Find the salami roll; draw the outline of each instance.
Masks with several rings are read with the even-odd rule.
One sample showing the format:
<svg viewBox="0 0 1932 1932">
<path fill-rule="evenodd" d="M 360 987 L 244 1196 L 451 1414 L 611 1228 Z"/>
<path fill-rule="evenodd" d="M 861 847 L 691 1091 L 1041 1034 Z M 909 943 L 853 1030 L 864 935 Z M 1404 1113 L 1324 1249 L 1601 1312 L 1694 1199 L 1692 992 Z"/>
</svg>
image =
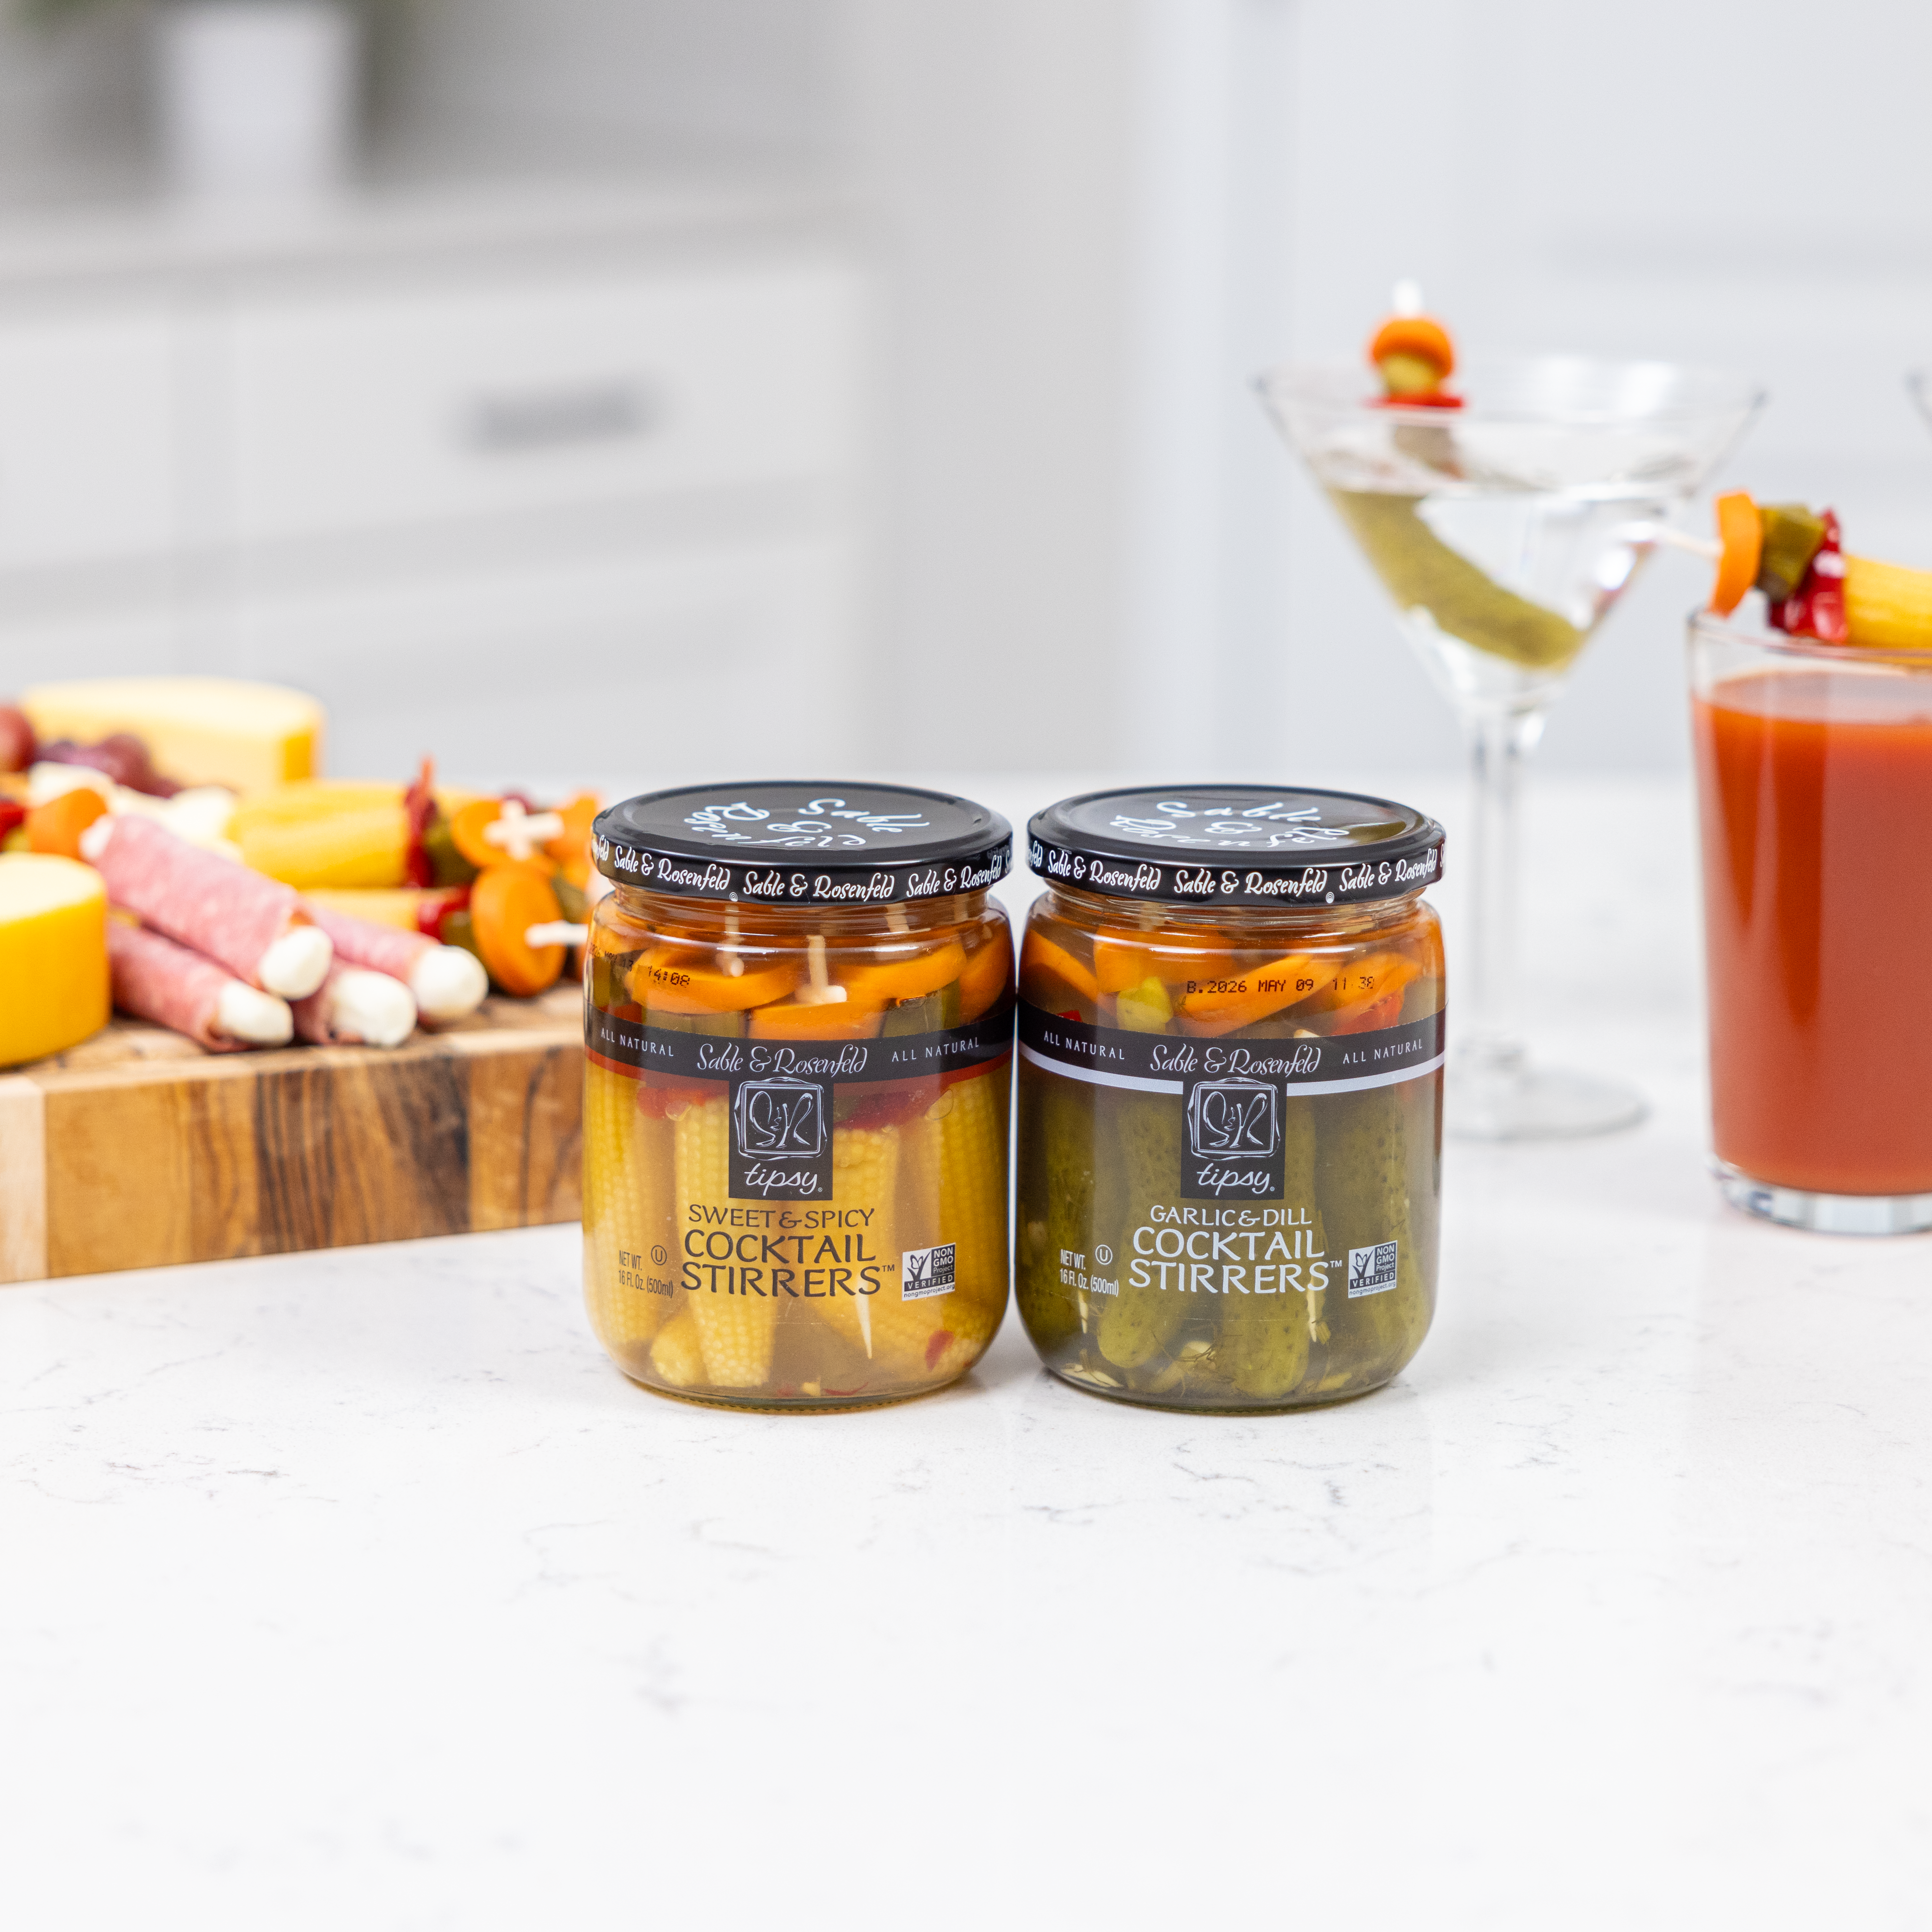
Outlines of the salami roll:
<svg viewBox="0 0 1932 1932">
<path fill-rule="evenodd" d="M 423 1019 L 446 1022 L 465 1016 L 478 1007 L 488 991 L 488 978 L 479 960 L 462 948 L 440 944 L 426 936 L 320 906 L 310 906 L 308 914 L 331 940 L 337 956 L 346 963 L 400 980 L 407 987 Z"/>
<path fill-rule="evenodd" d="M 244 984 L 220 965 L 158 933 L 110 921 L 106 932 L 113 1002 L 119 1010 L 184 1034 L 210 1051 L 224 1052 L 287 1043 L 294 1032 L 290 1009 L 281 999 Z"/>
<path fill-rule="evenodd" d="M 312 922 L 295 890 L 215 853 L 190 844 L 149 818 L 116 814 L 91 826 L 83 854 L 101 872 L 110 902 L 137 914 L 143 924 L 214 961 L 250 986 L 291 1000 L 313 993 L 326 976 L 332 953 L 328 936 Z"/>
<path fill-rule="evenodd" d="M 296 1031 L 304 1040 L 318 1044 L 363 1044 L 386 1048 L 401 1044 L 413 1031 L 418 1012 L 407 986 L 390 975 L 336 963 L 319 990 L 295 1003 L 292 1009 Z"/>
</svg>

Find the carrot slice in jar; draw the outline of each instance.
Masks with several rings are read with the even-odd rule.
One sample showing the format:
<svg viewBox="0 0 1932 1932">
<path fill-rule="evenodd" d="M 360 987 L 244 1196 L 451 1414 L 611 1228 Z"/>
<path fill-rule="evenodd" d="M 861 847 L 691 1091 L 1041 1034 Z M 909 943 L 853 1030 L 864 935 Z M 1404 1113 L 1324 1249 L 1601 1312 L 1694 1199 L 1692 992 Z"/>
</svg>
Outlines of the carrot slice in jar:
<svg viewBox="0 0 1932 1932">
<path fill-rule="evenodd" d="M 1376 1030 L 1395 1025 L 1399 1021 L 1404 1000 L 1404 989 L 1398 986 L 1394 991 L 1354 1011 L 1352 1015 L 1331 1028 L 1332 1034 L 1342 1035 Z"/>
<path fill-rule="evenodd" d="M 879 1033 L 883 1022 L 883 1010 L 878 1006 L 860 1006 L 848 1001 L 809 1004 L 784 1003 L 764 1006 L 750 1013 L 748 1032 L 752 1038 L 794 1040 L 839 1040 L 874 1037 Z"/>
<path fill-rule="evenodd" d="M 959 976 L 960 1023 L 970 1024 L 991 1010 L 1006 990 L 1011 979 L 1010 954 L 1007 947 L 996 939 L 987 940 L 968 955 Z"/>
<path fill-rule="evenodd" d="M 839 967 L 832 976 L 847 989 L 848 1000 L 870 1006 L 918 998 L 940 990 L 959 977 L 967 958 L 963 948 L 956 940 L 950 940 L 938 947 L 902 960 Z"/>
<path fill-rule="evenodd" d="M 1106 993 L 1118 993 L 1138 986 L 1157 970 L 1151 953 L 1142 934 L 1102 929 L 1094 940 L 1094 976 L 1099 990 Z"/>
<path fill-rule="evenodd" d="M 1102 992 L 1117 993 L 1132 990 L 1153 976 L 1170 986 L 1219 977 L 1234 970 L 1233 945 L 1226 933 L 1218 930 L 1190 930 L 1185 932 L 1122 927 L 1100 927 L 1094 943 L 1094 970 L 1097 984 Z"/>
<path fill-rule="evenodd" d="M 1102 992 L 1093 971 L 1063 946 L 1035 931 L 1026 934 L 1022 958 L 1022 975 L 1030 979 L 1036 974 L 1051 974 L 1090 1005 L 1098 1005 Z M 1035 1004 L 1054 1005 L 1050 1000 L 1035 1000 Z M 1030 988 L 1028 998 L 1034 998 Z"/>
<path fill-rule="evenodd" d="M 1334 971 L 1309 1004 L 1310 1014 L 1334 1014 L 1344 1018 L 1353 1017 L 1392 992 L 1402 990 L 1421 973 L 1419 964 L 1404 954 L 1384 952 L 1358 956 Z"/>
<path fill-rule="evenodd" d="M 1310 956 L 1294 953 L 1253 968 L 1231 972 L 1226 978 L 1202 984 L 1181 1001 L 1178 1016 L 1188 1033 L 1211 1037 L 1252 1024 L 1314 996 L 1322 982 L 1324 964 Z"/>
<path fill-rule="evenodd" d="M 784 999 L 794 992 L 803 976 L 801 968 L 786 962 L 748 968 L 736 976 L 714 965 L 699 965 L 680 947 L 659 947 L 640 958 L 630 970 L 629 984 L 634 997 L 656 1010 L 684 1016 L 746 1010 Z"/>
</svg>

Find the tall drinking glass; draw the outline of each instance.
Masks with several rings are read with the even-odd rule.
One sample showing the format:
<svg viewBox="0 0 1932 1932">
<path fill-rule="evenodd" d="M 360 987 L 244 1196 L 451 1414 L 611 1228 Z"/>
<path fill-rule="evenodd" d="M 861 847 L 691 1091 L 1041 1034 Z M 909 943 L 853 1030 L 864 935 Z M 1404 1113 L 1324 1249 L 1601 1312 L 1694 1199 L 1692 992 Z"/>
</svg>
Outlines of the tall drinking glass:
<svg viewBox="0 0 1932 1932">
<path fill-rule="evenodd" d="M 1932 655 L 1826 645 L 1744 628 L 1706 614 L 1690 625 L 1690 668 L 1703 860 L 1714 1151 L 1721 1188 L 1736 1206 L 1774 1220 L 1826 1232 L 1880 1234 L 1932 1228 Z"/>
<path fill-rule="evenodd" d="M 1622 1082 L 1536 1066 L 1516 1034 L 1518 831 L 1523 767 L 1581 650 L 1652 544 L 1654 526 L 1697 490 L 1744 430 L 1762 400 L 1756 386 L 1734 376 L 1658 364 L 1551 356 L 1472 362 L 1457 370 L 1465 404 L 1456 409 L 1385 406 L 1373 374 L 1350 368 L 1288 367 L 1264 376 L 1259 386 L 1275 419 L 1342 518 L 1394 602 L 1402 629 L 1458 713 L 1468 740 L 1474 792 L 1471 836 L 1460 848 L 1472 905 L 1448 1088 L 1448 1127 L 1465 1137 L 1502 1139 L 1586 1134 L 1631 1124 L 1645 1111 L 1641 1096 Z"/>
</svg>

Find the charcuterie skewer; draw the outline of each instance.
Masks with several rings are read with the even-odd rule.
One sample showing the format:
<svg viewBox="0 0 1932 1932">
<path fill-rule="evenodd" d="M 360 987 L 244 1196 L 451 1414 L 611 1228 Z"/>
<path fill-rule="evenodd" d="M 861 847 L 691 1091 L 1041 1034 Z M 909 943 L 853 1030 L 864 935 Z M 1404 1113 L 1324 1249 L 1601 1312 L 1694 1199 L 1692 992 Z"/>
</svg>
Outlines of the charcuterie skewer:
<svg viewBox="0 0 1932 1932">
<path fill-rule="evenodd" d="M 310 906 L 308 913 L 332 941 L 338 956 L 346 964 L 401 981 L 424 1018 L 443 1023 L 465 1017 L 480 1006 L 488 990 L 488 977 L 481 963 L 470 952 L 416 934 L 320 906 Z"/>
<path fill-rule="evenodd" d="M 113 1004 L 123 1011 L 179 1032 L 212 1052 L 230 1052 L 288 1044 L 295 1029 L 290 1006 L 280 998 L 246 984 L 214 962 L 158 932 L 110 922 L 106 934 Z"/>
<path fill-rule="evenodd" d="M 337 962 L 320 989 L 292 1005 L 296 1033 L 302 1040 L 314 1044 L 364 1045 L 386 1048 L 401 1045 L 415 1029 L 418 1008 L 407 986 L 392 976 Z"/>
<path fill-rule="evenodd" d="M 296 892 L 237 862 L 187 843 L 150 819 L 122 815 L 98 819 L 82 834 L 82 853 L 100 872 L 111 902 L 135 914 L 145 926 L 208 957 L 251 986 L 287 1000 L 304 998 L 322 985 L 334 953 L 328 935 L 309 918 Z"/>
</svg>

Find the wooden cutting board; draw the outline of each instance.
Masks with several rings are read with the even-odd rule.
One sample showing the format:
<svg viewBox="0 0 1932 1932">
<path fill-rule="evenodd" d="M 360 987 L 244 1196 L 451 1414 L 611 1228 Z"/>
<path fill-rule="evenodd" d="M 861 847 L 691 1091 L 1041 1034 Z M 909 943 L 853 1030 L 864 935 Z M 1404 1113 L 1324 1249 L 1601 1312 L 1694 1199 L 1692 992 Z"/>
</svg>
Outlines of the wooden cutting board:
<svg viewBox="0 0 1932 1932">
<path fill-rule="evenodd" d="M 491 998 L 473 1019 L 393 1049 L 310 1047 L 212 1055 L 178 1034 L 123 1018 L 74 1051 L 0 1076 L 0 1282 L 573 1220 L 580 1214 L 582 994 L 570 983 L 532 1001 Z"/>
</svg>

